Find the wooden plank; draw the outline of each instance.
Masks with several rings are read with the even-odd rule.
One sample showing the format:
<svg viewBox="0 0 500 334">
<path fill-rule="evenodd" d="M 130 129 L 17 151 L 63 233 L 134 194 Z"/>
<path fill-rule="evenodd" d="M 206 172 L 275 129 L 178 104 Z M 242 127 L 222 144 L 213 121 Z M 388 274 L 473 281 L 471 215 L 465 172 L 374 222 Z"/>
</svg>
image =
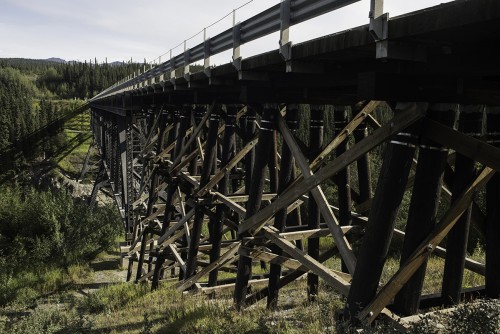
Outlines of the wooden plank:
<svg viewBox="0 0 500 334">
<path fill-rule="evenodd" d="M 239 234 L 248 231 L 252 234 L 257 233 L 265 224 L 269 218 L 279 210 L 288 205 L 300 196 L 306 193 L 318 185 L 358 159 L 369 151 L 383 142 L 388 138 L 406 128 L 424 116 L 423 112 L 416 108 L 409 108 L 409 109 L 397 114 L 391 122 L 376 130 L 368 137 L 351 147 L 348 151 L 329 163 L 309 178 L 297 183 L 291 188 L 290 188 L 272 203 L 244 221 L 239 228 Z"/>
<path fill-rule="evenodd" d="M 187 289 L 197 282 L 200 278 L 206 275 L 213 270 L 222 266 L 229 262 L 233 262 L 237 260 L 238 256 L 238 250 L 241 244 L 239 243 L 235 243 L 228 247 L 227 251 L 216 261 L 211 263 L 205 267 L 197 273 L 186 279 L 176 284 L 176 289 L 179 291 L 183 291 Z"/>
<path fill-rule="evenodd" d="M 242 246 L 239 250 L 239 255 L 250 257 L 269 263 L 278 264 L 287 268 L 295 270 L 301 267 L 303 265 L 299 261 L 287 257 L 274 254 L 266 251 L 260 248 L 254 248 Z"/>
<path fill-rule="evenodd" d="M 239 215 L 243 215 L 244 216 L 246 212 L 246 209 L 231 200 L 227 197 L 218 192 L 213 192 L 212 194 L 214 195 L 217 200 L 226 205 L 231 209 L 238 213 Z"/>
<path fill-rule="evenodd" d="M 330 207 L 324 194 L 320 186 L 319 185 L 310 190 L 324 219 L 330 230 L 341 255 L 350 273 L 353 274 L 356 266 L 356 259 L 352 251 L 352 248 L 342 232 L 338 221 Z M 305 180 L 309 179 L 313 174 L 305 157 L 296 143 L 292 134 L 286 125 L 284 119 L 278 114 L 277 121 L 279 129 L 283 136 L 283 137 L 295 158 Z"/>
<path fill-rule="evenodd" d="M 158 239 L 158 244 L 160 245 L 162 244 L 169 238 L 180 228 L 194 216 L 195 210 L 196 209 L 191 209 L 189 212 L 176 223 L 166 231 L 167 232 Z"/>
<path fill-rule="evenodd" d="M 472 259 L 466 257 L 465 262 L 465 268 L 478 274 L 484 276 L 485 274 L 485 265 L 479 262 Z M 442 247 L 438 246 L 434 249 L 434 254 L 438 256 L 439 257 L 444 259 L 446 254 L 446 249 Z M 406 233 L 402 231 L 397 229 L 394 229 L 394 236 L 400 239 L 401 240 L 403 240 L 405 234 Z"/>
<path fill-rule="evenodd" d="M 309 166 L 311 170 L 315 170 L 322 163 L 324 159 L 338 147 L 342 142 L 346 140 L 351 133 L 370 115 L 382 102 L 378 101 L 371 101 L 340 131 L 340 132 L 323 150 L 315 159 L 313 159 Z"/>
<path fill-rule="evenodd" d="M 168 245 L 168 246 L 178 263 L 184 273 L 186 269 L 185 261 L 184 263 L 184 261 L 178 252 L 175 245 L 171 244 Z"/>
<path fill-rule="evenodd" d="M 425 118 L 422 135 L 446 147 L 451 148 L 469 158 L 472 160 L 477 161 L 500 172 L 500 149 L 480 140 L 461 133 L 428 118 Z"/>
<path fill-rule="evenodd" d="M 228 164 L 221 169 L 218 173 L 214 175 L 208 183 L 197 192 L 197 196 L 203 196 L 211 189 L 228 173 L 245 157 L 248 152 L 254 148 L 258 141 L 258 136 L 256 136 L 244 146 L 229 162 Z"/>
<path fill-rule="evenodd" d="M 385 306 L 388 305 L 397 293 L 413 274 L 428 257 L 448 233 L 458 220 L 462 213 L 466 210 L 469 205 L 475 190 L 479 187 L 483 185 L 493 176 L 494 172 L 491 168 L 486 167 L 467 188 L 443 217 L 431 233 L 412 254 L 405 263 L 389 281 L 378 293 L 374 299 L 359 313 L 358 318 L 362 321 L 369 323 L 373 321 Z"/>
<path fill-rule="evenodd" d="M 232 291 L 235 287 L 235 283 L 228 283 L 230 284 L 225 284 L 212 287 L 202 287 L 201 289 L 201 293 L 210 295 L 216 292 L 228 291 Z M 256 279 L 250 280 L 248 281 L 248 285 L 254 287 L 266 286 L 268 284 L 268 280 L 269 279 L 266 278 L 262 279 Z"/>
<path fill-rule="evenodd" d="M 280 236 L 287 240 L 291 241 L 303 239 L 307 239 L 313 237 L 324 237 L 330 235 L 330 231 L 327 227 L 322 229 L 317 229 L 301 231 L 290 232 L 286 232 L 280 233 Z M 341 229 L 344 234 L 351 233 L 357 231 L 361 231 L 361 226 L 342 226 Z"/>
<path fill-rule="evenodd" d="M 332 270 L 326 267 L 316 260 L 306 254 L 289 241 L 281 237 L 275 228 L 271 227 L 264 227 L 261 232 L 269 239 L 286 252 L 324 280 L 329 285 L 343 295 L 347 295 L 349 290 L 350 284 L 342 277 L 337 274 Z"/>
<path fill-rule="evenodd" d="M 214 109 L 216 105 L 216 101 L 214 100 L 210 106 L 200 122 L 192 135 L 182 147 L 179 152 L 179 153 L 175 159 L 172 164 L 171 170 L 176 167 L 176 166 L 181 160 L 185 152 L 192 144 L 198 137 L 206 122 L 214 110 Z"/>
<path fill-rule="evenodd" d="M 227 199 L 235 203 L 240 203 L 245 202 L 245 204 L 248 200 L 248 195 L 224 195 Z M 275 198 L 277 194 L 275 193 L 265 193 L 263 194 L 262 195 L 262 201 L 269 201 Z M 215 204 L 220 204 L 223 203 L 217 199 L 219 198 L 214 198 L 216 199 L 210 203 Z M 211 194 L 218 194 L 218 192 L 211 192 Z"/>
</svg>

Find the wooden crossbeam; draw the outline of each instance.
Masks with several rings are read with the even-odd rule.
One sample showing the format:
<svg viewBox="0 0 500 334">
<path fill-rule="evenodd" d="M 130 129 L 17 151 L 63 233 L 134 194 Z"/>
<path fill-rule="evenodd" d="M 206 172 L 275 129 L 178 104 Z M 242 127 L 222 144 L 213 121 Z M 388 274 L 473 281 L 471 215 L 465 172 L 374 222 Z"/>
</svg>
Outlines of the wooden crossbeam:
<svg viewBox="0 0 500 334">
<path fill-rule="evenodd" d="M 219 172 L 212 177 L 208 183 L 197 192 L 197 196 L 203 196 L 211 189 L 241 161 L 252 148 L 254 148 L 258 141 L 258 136 L 256 136 L 244 146 L 228 163 L 227 165 L 222 168 Z"/>
<path fill-rule="evenodd" d="M 425 117 L 422 135 L 446 147 L 451 148 L 472 160 L 477 161 L 499 172 L 500 172 L 500 149 L 480 140 L 456 131 L 449 127 Z"/>
<path fill-rule="evenodd" d="M 370 136 L 353 145 L 349 150 L 330 162 L 309 178 L 297 183 L 285 192 L 272 203 L 244 221 L 239 228 L 239 234 L 247 232 L 253 234 L 257 233 L 276 212 L 291 203 L 298 197 L 308 192 L 316 186 L 337 173 L 386 140 L 393 135 L 406 128 L 425 115 L 421 110 L 414 107 L 397 114 L 391 122 L 374 131 Z"/>
<path fill-rule="evenodd" d="M 216 261 L 211 263 L 205 267 L 197 273 L 190 277 L 176 284 L 176 289 L 179 291 L 183 291 L 187 289 L 197 282 L 200 278 L 206 275 L 215 269 L 221 267 L 229 262 L 233 262 L 237 260 L 238 256 L 238 250 L 241 244 L 239 243 L 235 243 L 228 247 L 227 251 Z"/>
<path fill-rule="evenodd" d="M 350 285 L 344 278 L 334 271 L 328 268 L 302 251 L 289 241 L 280 236 L 278 231 L 272 227 L 268 226 L 261 229 L 264 236 L 269 239 L 284 251 L 304 265 L 311 271 L 323 279 L 327 284 L 335 289 L 340 293 L 347 296 Z"/>
<path fill-rule="evenodd" d="M 311 170 L 317 169 L 326 157 L 332 153 L 342 142 L 346 140 L 351 133 L 379 106 L 383 102 L 377 101 L 370 101 L 340 132 L 322 151 L 316 158 L 311 161 L 309 166 Z"/>
<path fill-rule="evenodd" d="M 352 248 L 342 232 L 338 221 L 330 207 L 321 187 L 319 185 L 310 190 L 311 192 L 324 220 L 329 228 L 337 246 L 349 272 L 353 275 L 356 265 L 356 259 L 352 251 Z M 313 174 L 306 159 L 294 139 L 293 135 L 286 125 L 282 115 L 277 115 L 277 123 L 280 131 L 299 167 L 305 180 L 309 179 Z"/>
<path fill-rule="evenodd" d="M 465 260 L 465 268 L 483 276 L 485 275 L 485 265 L 479 262 L 472 259 L 466 257 Z M 442 247 L 438 246 L 434 249 L 434 254 L 444 259 L 446 255 L 446 249 Z M 405 234 L 402 230 L 394 229 L 394 236 L 402 240 L 404 239 Z"/>
<path fill-rule="evenodd" d="M 476 189 L 485 184 L 493 175 L 495 171 L 490 168 L 486 167 L 465 190 L 443 217 L 426 239 L 422 242 L 398 271 L 378 293 L 372 301 L 359 313 L 358 317 L 362 322 L 370 323 L 374 320 L 385 306 L 389 304 L 402 287 L 426 260 L 452 228 L 469 205 L 472 199 L 473 194 Z"/>
</svg>

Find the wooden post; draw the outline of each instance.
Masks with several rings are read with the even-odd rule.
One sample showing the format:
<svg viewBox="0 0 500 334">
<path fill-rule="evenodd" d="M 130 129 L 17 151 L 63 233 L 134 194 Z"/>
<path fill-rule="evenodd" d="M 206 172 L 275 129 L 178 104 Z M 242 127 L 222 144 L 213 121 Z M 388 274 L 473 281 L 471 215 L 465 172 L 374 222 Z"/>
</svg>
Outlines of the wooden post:
<svg viewBox="0 0 500 334">
<path fill-rule="evenodd" d="M 251 188 L 252 180 L 252 174 L 254 166 L 255 158 L 255 148 L 252 148 L 250 152 L 246 154 L 245 161 L 245 193 L 249 195 L 249 189 Z M 255 136 L 256 126 L 256 113 L 253 107 L 249 107 L 247 112 L 245 124 L 245 137 L 247 143 L 250 140 Z"/>
<path fill-rule="evenodd" d="M 169 136 L 168 140 L 169 144 L 175 142 L 175 146 L 172 160 L 174 160 L 179 152 L 181 152 L 188 125 L 187 118 L 180 119 L 178 110 L 172 114 L 172 123 L 174 126 Z M 175 209 L 173 205 L 174 195 L 177 189 L 177 180 L 170 180 L 166 190 L 165 208 L 162 228 L 160 233 L 161 235 L 165 234 L 171 222 L 174 217 Z M 164 256 L 157 251 L 156 257 L 157 255 L 154 271 L 152 282 L 152 291 L 158 288 L 163 265 L 165 260 Z"/>
<path fill-rule="evenodd" d="M 372 182 L 370 168 L 370 157 L 368 152 L 356 161 L 359 187 L 359 204 L 363 203 L 369 200 L 372 196 Z M 363 122 L 353 131 L 355 143 L 358 143 L 362 140 L 368 136 L 368 130 L 367 123 Z M 364 108 L 364 104 L 358 104 L 353 107 L 353 113 L 358 114 Z M 365 215 L 368 213 L 365 211 L 359 213 Z"/>
<path fill-rule="evenodd" d="M 351 214 L 351 207 L 352 205 L 350 183 L 350 170 L 348 165 L 347 167 L 339 172 L 334 178 L 338 188 L 339 216 L 339 224 L 342 226 L 346 226 L 351 225 L 352 221 Z M 348 122 L 348 110 L 344 107 L 335 107 L 334 112 L 335 135 L 338 135 L 347 124 Z M 337 156 L 339 156 L 347 151 L 348 147 L 348 137 L 337 147 L 336 152 Z M 348 271 L 344 261 L 342 261 L 342 271 L 347 273 Z"/>
<path fill-rule="evenodd" d="M 159 177 L 157 169 L 153 166 L 150 168 L 154 168 L 152 172 L 153 174 L 149 187 L 150 187 L 149 192 L 147 212 L 146 214 L 148 217 L 153 213 L 152 211 L 154 203 L 157 198 L 156 188 L 159 183 Z M 165 132 L 167 121 L 167 115 L 166 111 L 161 111 L 158 121 L 158 138 L 156 144 L 156 156 L 162 151 L 163 147 L 163 137 Z M 149 256 L 150 261 L 148 261 L 148 272 L 153 269 L 153 263 L 151 260 L 151 255 L 154 249 L 154 243 L 150 243 Z M 152 129 L 149 130 L 152 131 Z"/>
<path fill-rule="evenodd" d="M 210 178 L 210 175 L 214 167 L 215 158 L 217 153 L 217 140 L 220 117 L 217 110 L 210 116 L 206 147 L 205 148 L 205 158 L 203 162 L 200 181 L 200 188 L 207 184 Z M 187 261 L 185 278 L 188 278 L 194 275 L 197 265 L 197 257 L 204 215 L 204 209 L 198 204 L 196 207 L 194 222 L 190 235 L 191 240 L 189 244 L 188 257 Z"/>
<path fill-rule="evenodd" d="M 290 148 L 283 142 L 280 167 L 278 187 L 277 192 L 279 196 L 289 185 L 292 179 L 292 168 L 294 161 Z M 267 307 L 271 309 L 275 308 L 277 305 L 280 285 L 279 284 L 281 276 L 281 265 L 277 264 L 271 264 L 268 288 L 269 292 L 267 300 Z M 298 109 L 296 105 L 287 105 L 286 121 L 288 126 L 293 133 L 298 127 Z M 286 209 L 279 210 L 275 217 L 274 226 L 278 231 L 283 232 L 287 221 L 287 213 Z M 273 253 L 281 256 L 283 252 L 281 248 L 273 244 L 270 248 Z"/>
<path fill-rule="evenodd" d="M 444 169 L 447 163 L 447 150 L 429 139 L 424 138 L 421 140 L 413 190 L 406 227 L 404 240 L 400 262 L 402 267 L 416 247 L 424 240 L 434 227 L 442 186 Z M 423 265 L 403 287 L 395 298 L 395 306 L 398 311 L 406 315 L 412 315 L 417 312 L 426 271 L 426 260 Z M 452 127 L 455 119 L 456 105 L 444 105 L 432 105 L 429 108 L 428 116 Z"/>
<path fill-rule="evenodd" d="M 487 209 L 486 232 L 486 272 L 485 276 L 486 294 L 489 298 L 500 298 L 500 208 L 500 176 L 497 172 L 487 185 Z M 487 139 L 490 144 L 496 147 L 500 147 L 500 107 L 487 107 L 487 130 L 488 134 Z"/>
<path fill-rule="evenodd" d="M 322 149 L 324 129 L 323 127 L 324 111 L 324 106 L 315 106 L 311 105 L 310 128 L 309 159 L 312 160 L 320 153 Z M 309 229 L 314 229 L 319 227 L 320 223 L 320 211 L 312 193 L 309 193 L 308 210 L 308 225 Z M 314 301 L 318 293 L 318 286 L 319 282 L 317 274 L 312 273 L 308 273 L 307 278 L 307 288 L 308 298 L 310 301 Z M 319 256 L 319 238 L 308 238 L 308 255 L 317 260 Z"/>
<path fill-rule="evenodd" d="M 238 111 L 235 105 L 227 106 L 227 118 L 226 118 L 222 150 L 221 155 L 221 169 L 223 169 L 233 157 L 234 153 L 233 148 L 235 140 L 235 127 L 237 111 Z M 210 254 L 210 263 L 214 263 L 220 256 L 222 232 L 225 209 L 221 204 L 216 209 L 216 218 L 213 224 L 210 236 L 210 240 L 212 247 Z M 227 171 L 224 177 L 218 182 L 218 192 L 224 195 L 228 194 L 227 189 L 229 181 L 230 171 Z M 216 268 L 209 273 L 209 286 L 217 286 L 218 269 Z"/>
<path fill-rule="evenodd" d="M 258 144 L 255 150 L 256 154 L 260 158 L 255 160 L 255 164 L 252 174 L 252 181 L 249 187 L 249 196 L 246 209 L 245 218 L 249 217 L 256 213 L 260 208 L 263 188 L 264 184 L 264 173 L 272 146 L 268 144 L 274 134 L 274 115 L 276 110 L 266 106 L 263 112 Z M 237 278 L 234 293 L 234 300 L 237 310 L 241 309 L 246 298 L 247 292 L 248 282 L 251 276 L 252 270 L 252 259 L 245 256 L 240 256 L 238 267 Z M 239 235 L 239 238 L 242 239 L 250 235 L 247 231 Z M 251 123 L 251 118 L 246 121 Z"/>
<path fill-rule="evenodd" d="M 467 245 L 472 205 L 471 203 L 455 225 L 450 231 L 448 235 L 446 246 L 447 251 L 446 256 L 441 296 L 442 302 L 446 305 L 452 305 L 460 303 L 460 298 Z M 455 163 L 455 170 L 452 193 L 452 198 L 451 203 L 455 203 L 460 195 L 475 176 L 475 162 L 471 159 L 457 152 Z M 478 106 L 461 106 L 460 110 L 459 125 L 459 131 L 470 136 L 475 137 L 481 136 L 482 130 L 482 107 Z"/>
<path fill-rule="evenodd" d="M 344 314 L 346 318 L 354 320 L 359 311 L 367 306 L 371 299 L 375 296 L 389 247 L 397 214 L 406 186 L 415 151 L 415 147 L 419 127 L 418 123 L 408 127 L 405 131 L 401 132 L 392 139 L 386 148 L 375 195 L 369 217 L 369 222 L 360 249 L 356 268 L 348 296 Z M 426 104 L 402 103 L 396 107 L 396 113 L 415 108 L 419 111 L 426 109 Z"/>
</svg>

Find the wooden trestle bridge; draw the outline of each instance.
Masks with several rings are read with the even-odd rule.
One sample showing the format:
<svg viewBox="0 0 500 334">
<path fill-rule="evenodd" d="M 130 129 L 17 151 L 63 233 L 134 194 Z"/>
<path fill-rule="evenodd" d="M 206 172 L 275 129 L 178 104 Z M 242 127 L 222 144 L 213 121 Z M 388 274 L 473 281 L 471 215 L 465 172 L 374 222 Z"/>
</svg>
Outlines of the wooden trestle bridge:
<svg viewBox="0 0 500 334">
<path fill-rule="evenodd" d="M 318 292 L 318 279 L 346 297 L 345 315 L 369 324 L 378 316 L 407 317 L 430 305 L 452 305 L 472 294 L 500 298 L 500 174 L 500 101 L 500 2 L 496 0 L 455 1 L 389 19 L 380 0 L 372 0 L 369 24 L 294 45 L 288 33 L 291 26 L 357 1 L 351 0 L 286 0 L 177 56 L 133 74 L 90 100 L 94 140 L 103 160 L 93 194 L 102 186 L 110 186 L 122 214 L 127 242 L 122 248 L 128 261 L 128 280 L 151 281 L 154 289 L 164 279 L 178 278 L 177 289 L 213 294 L 226 289 L 234 290 L 234 301 L 238 310 L 267 297 L 268 307 L 276 307 L 280 288 L 306 275 L 308 297 L 313 300 Z M 427 258 L 432 254 L 443 258 L 444 274 L 440 295 L 421 296 Z M 279 49 L 245 59 L 240 53 L 240 45 L 274 32 L 280 33 Z M 379 281 L 391 243 L 400 239 L 401 267 L 383 286 Z M 469 226 L 474 226 L 485 246 L 486 258 L 484 265 L 466 257 Z M 412 191 L 405 232 L 394 229 L 404 192 Z M 461 285 L 464 269 L 485 276 L 485 285 L 464 290 Z M 381 144 L 384 152 L 379 175 L 371 175 L 369 154 Z M 233 59 L 229 64 L 210 66 L 211 55 L 233 49 Z M 295 135 L 300 124 L 309 126 L 309 138 L 302 140 Z M 337 255 L 342 269 L 334 270 L 324 263 Z M 333 238 L 332 248 L 320 250 L 320 238 Z M 192 73 L 189 65 L 202 61 L 204 70 Z M 334 140 L 324 142 L 324 128 L 334 131 Z M 394 117 L 383 120 L 375 116 L 381 108 Z M 324 188 L 333 186 L 338 196 L 325 195 Z M 478 190 L 482 194 L 480 203 L 473 201 Z"/>
</svg>

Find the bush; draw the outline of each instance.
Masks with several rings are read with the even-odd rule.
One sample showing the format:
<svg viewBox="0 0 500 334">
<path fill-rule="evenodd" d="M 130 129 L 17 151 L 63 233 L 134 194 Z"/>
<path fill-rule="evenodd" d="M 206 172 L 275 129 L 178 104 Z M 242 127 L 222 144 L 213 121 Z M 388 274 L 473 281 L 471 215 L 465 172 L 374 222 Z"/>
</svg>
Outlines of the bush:
<svg viewBox="0 0 500 334">
<path fill-rule="evenodd" d="M 73 200 L 70 195 L 63 191 L 53 192 L 38 192 L 31 189 L 23 190 L 18 187 L 2 189 L 0 197 L 0 248 L 3 256 L 8 259 L 15 259 L 15 267 L 19 268 L 53 264 L 65 266 L 92 259 L 99 253 L 110 249 L 121 231 L 120 222 L 113 207 L 96 208 L 93 212 L 89 210 L 86 204 Z"/>
</svg>

